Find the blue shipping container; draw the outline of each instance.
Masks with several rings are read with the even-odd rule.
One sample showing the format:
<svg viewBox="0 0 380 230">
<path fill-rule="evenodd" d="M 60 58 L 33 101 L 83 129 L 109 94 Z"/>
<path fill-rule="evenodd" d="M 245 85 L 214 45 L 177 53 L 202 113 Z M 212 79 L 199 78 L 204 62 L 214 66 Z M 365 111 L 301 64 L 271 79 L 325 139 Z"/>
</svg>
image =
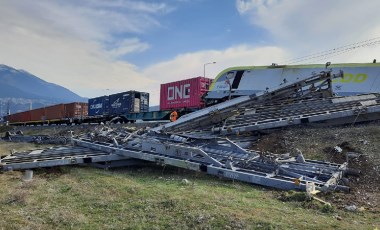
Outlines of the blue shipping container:
<svg viewBox="0 0 380 230">
<path fill-rule="evenodd" d="M 133 113 L 146 112 L 149 110 L 149 94 L 147 93 L 135 91 L 126 91 L 128 92 L 117 93 L 119 94 L 114 94 L 109 96 L 109 102 L 110 106 L 109 113 L 111 115 L 120 115 L 129 113 Z"/>
<path fill-rule="evenodd" d="M 109 113 L 109 97 L 107 96 L 102 96 L 100 97 L 88 99 L 88 114 L 89 116 L 108 115 Z"/>
<path fill-rule="evenodd" d="M 129 92 L 124 92 L 115 94 L 109 96 L 109 100 L 110 104 L 109 113 L 111 115 L 120 115 L 129 112 L 132 105 L 131 97 Z"/>
</svg>

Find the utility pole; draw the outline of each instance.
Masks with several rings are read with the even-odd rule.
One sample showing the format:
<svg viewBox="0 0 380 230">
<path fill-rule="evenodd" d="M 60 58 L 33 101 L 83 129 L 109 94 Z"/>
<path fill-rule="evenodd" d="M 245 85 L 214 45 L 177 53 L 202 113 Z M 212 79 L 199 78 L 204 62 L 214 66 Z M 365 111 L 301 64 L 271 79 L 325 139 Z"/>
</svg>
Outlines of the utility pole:
<svg viewBox="0 0 380 230">
<path fill-rule="evenodd" d="M 8 100 L 7 105 L 7 115 L 10 115 L 10 100 Z M 7 127 L 9 124 L 8 118 L 7 117 L 7 120 L 5 124 Z"/>
<path fill-rule="evenodd" d="M 8 99 L 7 108 L 7 115 L 10 115 L 10 102 Z"/>
</svg>

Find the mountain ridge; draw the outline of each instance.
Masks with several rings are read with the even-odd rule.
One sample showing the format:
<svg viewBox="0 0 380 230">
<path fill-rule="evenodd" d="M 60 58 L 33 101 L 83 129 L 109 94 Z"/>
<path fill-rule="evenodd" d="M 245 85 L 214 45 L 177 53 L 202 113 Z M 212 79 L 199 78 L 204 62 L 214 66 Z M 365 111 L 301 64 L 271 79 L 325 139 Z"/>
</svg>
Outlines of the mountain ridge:
<svg viewBox="0 0 380 230">
<path fill-rule="evenodd" d="M 4 116 L 9 107 L 10 112 L 13 113 L 29 110 L 32 104 L 32 108 L 38 108 L 54 104 L 74 102 L 87 102 L 87 98 L 82 97 L 78 95 L 66 88 L 54 83 L 48 82 L 24 70 L 19 70 L 3 64 L 0 64 L 0 116 Z M 7 109 L 3 108 L 7 107 Z"/>
</svg>

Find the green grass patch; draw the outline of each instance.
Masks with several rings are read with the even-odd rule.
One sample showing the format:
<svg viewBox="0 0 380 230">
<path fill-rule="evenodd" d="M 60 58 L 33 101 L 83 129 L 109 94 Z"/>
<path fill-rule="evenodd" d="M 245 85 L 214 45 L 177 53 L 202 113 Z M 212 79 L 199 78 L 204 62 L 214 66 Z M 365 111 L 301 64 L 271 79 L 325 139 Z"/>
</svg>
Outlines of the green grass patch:
<svg viewBox="0 0 380 230">
<path fill-rule="evenodd" d="M 69 228 L 82 229 L 310 229 L 329 229 L 333 228 L 350 229 L 367 229 L 378 225 L 377 219 L 370 213 L 361 214 L 349 213 L 339 210 L 331 211 L 324 207 L 319 208 L 307 207 L 304 202 L 313 203 L 304 199 L 303 193 L 288 193 L 283 200 L 277 198 L 279 192 L 256 186 L 221 179 L 200 173 L 168 167 L 152 166 L 152 167 L 105 170 L 83 167 L 63 167 L 52 169 L 43 169 L 35 170 L 34 181 L 28 182 L 21 181 L 22 172 L 9 172 L 0 174 L 0 200 L 2 217 L 0 221 L 0 226 L 5 229 L 18 229 L 22 228 L 41 229 L 65 229 Z M 335 215 L 341 216 L 344 221 L 336 220 Z M 183 179 L 187 179 L 190 183 L 183 183 Z"/>
</svg>

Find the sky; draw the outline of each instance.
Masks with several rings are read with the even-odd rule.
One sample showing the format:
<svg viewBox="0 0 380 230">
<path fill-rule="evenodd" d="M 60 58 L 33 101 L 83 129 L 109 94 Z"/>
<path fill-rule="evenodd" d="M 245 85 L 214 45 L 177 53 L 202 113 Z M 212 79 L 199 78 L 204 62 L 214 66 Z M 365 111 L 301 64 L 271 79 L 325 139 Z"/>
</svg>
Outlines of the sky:
<svg viewBox="0 0 380 230">
<path fill-rule="evenodd" d="M 235 66 L 252 65 L 325 63 L 370 62 L 374 59 L 380 60 L 380 13 L 380 1 L 372 0 L 220 0 L 42 0 L 35 1 L 25 0 L 0 0 L 0 63 L 28 71 L 46 81 L 61 85 L 84 97 L 95 97 L 130 90 L 149 92 L 151 105 L 158 105 L 160 84 L 204 75 L 204 63 L 217 62 L 205 66 L 206 77 L 213 78 L 224 69 Z M 349 52 L 339 52 L 341 47 L 353 44 L 360 44 L 354 49 L 349 49 Z M 323 50 L 330 54 L 312 59 L 307 55 L 318 56 Z"/>
</svg>

